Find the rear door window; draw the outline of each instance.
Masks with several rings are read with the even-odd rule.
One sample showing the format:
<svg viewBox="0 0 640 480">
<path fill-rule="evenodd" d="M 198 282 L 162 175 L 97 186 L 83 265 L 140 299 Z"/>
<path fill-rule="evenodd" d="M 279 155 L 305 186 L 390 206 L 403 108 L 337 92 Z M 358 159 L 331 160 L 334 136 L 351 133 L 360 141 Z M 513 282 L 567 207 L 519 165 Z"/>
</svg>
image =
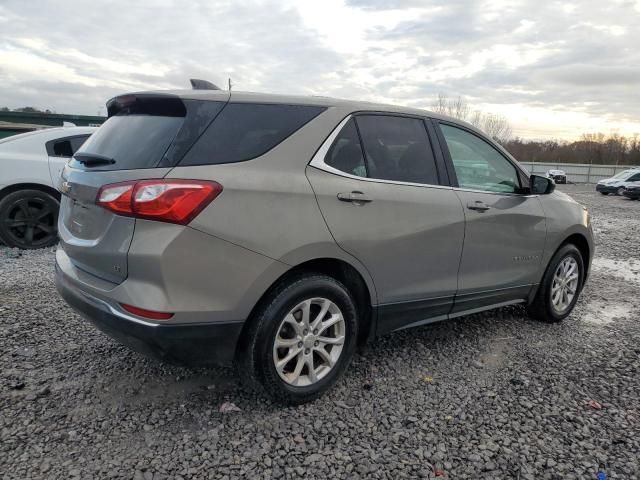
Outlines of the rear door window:
<svg viewBox="0 0 640 480">
<path fill-rule="evenodd" d="M 424 184 L 438 184 L 438 174 L 433 153 L 425 125 L 422 119 L 384 115 L 357 115 L 356 120 L 364 148 L 369 178 Z"/>
<path fill-rule="evenodd" d="M 179 164 L 183 166 L 196 165 L 206 165 L 239 162 L 248 160 L 261 156 L 276 146 L 322 112 L 326 107 L 299 105 L 235 103 L 231 103 L 226 105 L 220 114 L 204 133 Z"/>
</svg>

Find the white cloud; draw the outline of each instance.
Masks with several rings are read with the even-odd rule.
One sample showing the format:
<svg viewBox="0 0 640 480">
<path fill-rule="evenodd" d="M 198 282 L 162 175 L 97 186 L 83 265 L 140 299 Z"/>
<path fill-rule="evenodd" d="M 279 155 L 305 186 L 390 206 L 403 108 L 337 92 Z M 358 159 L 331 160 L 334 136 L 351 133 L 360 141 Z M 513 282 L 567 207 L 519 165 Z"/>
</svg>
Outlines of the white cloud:
<svg viewBox="0 0 640 480">
<path fill-rule="evenodd" d="M 640 2 L 584 0 L 580 2 L 524 0 L 326 0 L 319 2 L 300 0 L 248 0 L 243 2 L 203 0 L 180 2 L 174 0 L 90 2 L 74 0 L 53 3 L 43 0 L 3 0 L 0 10 L 0 106 L 18 107 L 28 105 L 75 113 L 95 113 L 109 97 L 125 91 L 187 87 L 189 77 L 206 78 L 223 86 L 231 75 L 236 89 L 340 96 L 428 108 L 438 92 L 466 96 L 473 105 L 510 116 L 519 135 L 531 137 L 559 136 L 574 137 L 586 130 L 616 130 L 640 133 L 640 99 L 637 94 L 640 34 L 637 26 Z"/>
</svg>

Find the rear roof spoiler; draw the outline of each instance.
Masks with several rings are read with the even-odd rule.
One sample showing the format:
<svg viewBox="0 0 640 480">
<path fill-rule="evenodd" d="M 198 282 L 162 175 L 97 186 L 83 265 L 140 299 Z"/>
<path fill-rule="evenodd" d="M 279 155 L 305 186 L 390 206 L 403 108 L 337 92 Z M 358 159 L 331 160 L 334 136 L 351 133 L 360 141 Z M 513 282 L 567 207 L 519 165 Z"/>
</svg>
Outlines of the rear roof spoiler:
<svg viewBox="0 0 640 480">
<path fill-rule="evenodd" d="M 180 98 L 172 94 L 154 93 L 135 93 L 117 96 L 106 102 L 108 116 L 111 117 L 117 115 L 142 115 L 163 116 L 182 117 L 186 116 L 186 107 Z"/>
</svg>

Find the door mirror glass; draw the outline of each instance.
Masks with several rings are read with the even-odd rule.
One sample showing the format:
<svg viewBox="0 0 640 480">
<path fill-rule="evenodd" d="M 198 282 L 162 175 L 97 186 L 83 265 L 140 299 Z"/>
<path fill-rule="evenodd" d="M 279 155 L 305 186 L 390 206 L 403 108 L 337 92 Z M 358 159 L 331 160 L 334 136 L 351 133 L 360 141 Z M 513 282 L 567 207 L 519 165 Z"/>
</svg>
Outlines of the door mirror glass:
<svg viewBox="0 0 640 480">
<path fill-rule="evenodd" d="M 537 194 L 541 195 L 545 194 L 549 194 L 553 192 L 555 188 L 555 183 L 551 179 L 541 176 L 535 175 L 531 175 L 529 180 L 530 182 L 530 189 L 532 194 Z"/>
</svg>

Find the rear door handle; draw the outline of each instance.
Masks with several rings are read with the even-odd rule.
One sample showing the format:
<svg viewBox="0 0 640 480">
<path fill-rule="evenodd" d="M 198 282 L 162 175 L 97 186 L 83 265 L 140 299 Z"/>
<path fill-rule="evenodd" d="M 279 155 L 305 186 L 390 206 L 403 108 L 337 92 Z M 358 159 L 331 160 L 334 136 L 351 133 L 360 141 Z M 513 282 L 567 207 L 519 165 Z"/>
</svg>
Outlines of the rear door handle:
<svg viewBox="0 0 640 480">
<path fill-rule="evenodd" d="M 467 204 L 467 209 L 483 212 L 490 209 L 491 207 L 485 203 L 481 201 L 477 201 L 473 202 L 468 202 Z"/>
<path fill-rule="evenodd" d="M 362 192 L 358 191 L 351 191 L 353 192 L 338 193 L 337 198 L 341 201 L 354 203 L 358 204 L 362 204 L 367 203 L 372 201 L 372 199 Z"/>
</svg>

